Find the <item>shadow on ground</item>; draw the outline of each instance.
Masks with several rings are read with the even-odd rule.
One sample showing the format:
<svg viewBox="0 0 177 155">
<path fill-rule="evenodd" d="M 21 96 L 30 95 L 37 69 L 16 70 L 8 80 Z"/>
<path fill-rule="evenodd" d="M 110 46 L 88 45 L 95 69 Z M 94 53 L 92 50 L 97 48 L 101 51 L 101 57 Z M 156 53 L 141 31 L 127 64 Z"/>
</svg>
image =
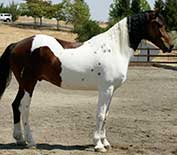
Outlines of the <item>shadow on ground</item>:
<svg viewBox="0 0 177 155">
<path fill-rule="evenodd" d="M 37 144 L 37 145 L 36 149 L 45 150 L 52 150 L 56 149 L 70 151 L 79 150 L 79 151 L 83 150 L 87 150 L 93 148 L 94 146 L 90 144 L 86 145 L 68 145 L 54 144 L 40 143 L 42 144 Z M 8 150 L 21 149 L 27 149 L 27 147 L 25 146 L 21 146 L 17 145 L 14 143 L 9 143 L 7 144 L 0 144 L 0 150 L 4 150 L 4 149 Z"/>
</svg>

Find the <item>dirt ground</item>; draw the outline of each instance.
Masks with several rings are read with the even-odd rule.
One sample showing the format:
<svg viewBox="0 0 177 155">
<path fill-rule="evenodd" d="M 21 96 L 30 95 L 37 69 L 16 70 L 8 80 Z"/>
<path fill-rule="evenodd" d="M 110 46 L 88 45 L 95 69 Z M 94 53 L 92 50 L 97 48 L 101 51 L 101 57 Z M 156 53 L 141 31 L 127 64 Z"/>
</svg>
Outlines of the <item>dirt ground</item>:
<svg viewBox="0 0 177 155">
<path fill-rule="evenodd" d="M 107 132 L 108 138 L 114 148 L 105 154 L 112 155 L 177 155 L 177 75 L 177 71 L 168 70 L 160 68 L 146 67 L 130 67 L 128 73 L 128 80 L 115 92 L 110 109 L 110 114 L 107 123 Z M 38 83 L 36 87 L 32 101 L 30 119 L 32 132 L 37 144 L 37 149 L 27 149 L 23 147 L 16 146 L 12 137 L 12 113 L 11 104 L 15 96 L 17 89 L 17 84 L 14 79 L 13 79 L 10 85 L 7 89 L 0 103 L 0 154 L 5 155 L 89 155 L 102 154 L 100 153 L 95 153 L 92 143 L 92 137 L 95 126 L 95 117 L 97 102 L 97 91 L 78 91 L 64 90 L 54 86 L 49 83 L 43 81 Z"/>
<path fill-rule="evenodd" d="M 36 34 L 43 34 L 50 35 L 57 38 L 66 40 L 70 41 L 74 41 L 74 40 L 77 36 L 77 35 L 72 33 L 66 32 L 56 31 L 41 29 L 23 28 L 14 27 L 14 25 L 5 25 L 0 22 L 0 53 L 4 51 L 7 46 L 11 43 L 16 42 L 28 37 L 32 36 Z"/>
</svg>

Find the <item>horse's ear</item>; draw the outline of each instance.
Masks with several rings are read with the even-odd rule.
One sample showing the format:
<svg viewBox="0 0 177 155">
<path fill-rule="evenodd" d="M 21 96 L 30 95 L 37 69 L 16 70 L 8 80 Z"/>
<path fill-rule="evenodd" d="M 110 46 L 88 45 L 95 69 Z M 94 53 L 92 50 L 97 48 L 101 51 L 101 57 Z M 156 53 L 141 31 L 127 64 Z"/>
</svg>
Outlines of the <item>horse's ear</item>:
<svg viewBox="0 0 177 155">
<path fill-rule="evenodd" d="M 161 8 L 155 8 L 154 13 L 155 13 L 155 17 L 157 17 L 159 15 Z"/>
<path fill-rule="evenodd" d="M 156 8 L 155 10 L 150 12 L 149 17 L 152 21 L 154 19 L 159 15 L 160 11 L 160 8 Z"/>
</svg>

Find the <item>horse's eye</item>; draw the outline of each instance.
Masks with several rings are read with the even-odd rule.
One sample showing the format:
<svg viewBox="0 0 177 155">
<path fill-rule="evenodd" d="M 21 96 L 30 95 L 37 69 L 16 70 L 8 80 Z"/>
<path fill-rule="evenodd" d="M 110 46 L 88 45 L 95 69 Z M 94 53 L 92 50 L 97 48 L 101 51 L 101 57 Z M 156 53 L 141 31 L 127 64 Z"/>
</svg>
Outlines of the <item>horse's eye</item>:
<svg viewBox="0 0 177 155">
<path fill-rule="evenodd" d="M 160 28 L 163 27 L 163 24 L 158 22 L 158 25 Z"/>
</svg>

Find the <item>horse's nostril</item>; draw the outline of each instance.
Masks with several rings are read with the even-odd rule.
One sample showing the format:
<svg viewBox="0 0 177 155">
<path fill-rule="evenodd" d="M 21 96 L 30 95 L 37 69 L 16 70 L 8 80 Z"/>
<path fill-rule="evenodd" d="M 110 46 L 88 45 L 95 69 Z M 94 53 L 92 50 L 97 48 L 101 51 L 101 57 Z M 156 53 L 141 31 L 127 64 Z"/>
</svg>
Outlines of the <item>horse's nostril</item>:
<svg viewBox="0 0 177 155">
<path fill-rule="evenodd" d="M 174 47 L 174 45 L 170 45 L 170 49 L 173 49 Z"/>
</svg>

